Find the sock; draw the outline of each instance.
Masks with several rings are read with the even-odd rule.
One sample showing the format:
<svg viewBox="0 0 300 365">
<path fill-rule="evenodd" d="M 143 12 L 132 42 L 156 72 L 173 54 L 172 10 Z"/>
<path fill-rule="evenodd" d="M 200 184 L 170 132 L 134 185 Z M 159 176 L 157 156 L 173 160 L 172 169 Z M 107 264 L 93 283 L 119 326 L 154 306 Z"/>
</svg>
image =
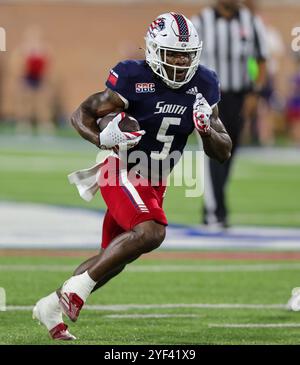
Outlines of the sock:
<svg viewBox="0 0 300 365">
<path fill-rule="evenodd" d="M 73 276 L 63 285 L 62 291 L 65 292 L 69 293 L 71 292 L 75 293 L 85 302 L 88 297 L 93 289 L 97 282 L 91 279 L 91 278 L 88 273 L 88 271 L 83 272 L 85 273 L 79 275 Z"/>
</svg>

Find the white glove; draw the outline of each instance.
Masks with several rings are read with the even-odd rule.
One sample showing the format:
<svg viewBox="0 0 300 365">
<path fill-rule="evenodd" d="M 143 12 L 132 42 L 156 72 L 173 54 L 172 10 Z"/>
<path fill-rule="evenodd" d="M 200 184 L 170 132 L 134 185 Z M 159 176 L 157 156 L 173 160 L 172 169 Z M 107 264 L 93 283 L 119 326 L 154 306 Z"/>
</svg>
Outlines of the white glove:
<svg viewBox="0 0 300 365">
<path fill-rule="evenodd" d="M 208 134 L 210 130 L 210 118 L 212 114 L 212 109 L 206 100 L 202 95 L 201 93 L 197 93 L 195 101 L 193 105 L 193 119 L 195 127 L 200 133 L 201 134 Z"/>
<path fill-rule="evenodd" d="M 138 144 L 140 140 L 145 133 L 144 129 L 139 131 L 133 132 L 122 132 L 119 127 L 119 123 L 124 119 L 126 113 L 122 112 L 114 117 L 108 124 L 106 128 L 99 134 L 100 142 L 100 149 L 110 149 L 121 145 L 123 150 L 131 148 Z"/>
</svg>

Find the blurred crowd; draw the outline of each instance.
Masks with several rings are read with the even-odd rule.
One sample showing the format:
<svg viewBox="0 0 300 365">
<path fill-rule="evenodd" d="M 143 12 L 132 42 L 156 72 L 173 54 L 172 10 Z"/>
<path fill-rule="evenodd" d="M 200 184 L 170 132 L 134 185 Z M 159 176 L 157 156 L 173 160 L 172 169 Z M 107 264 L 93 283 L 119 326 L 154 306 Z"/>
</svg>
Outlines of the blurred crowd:
<svg viewBox="0 0 300 365">
<path fill-rule="evenodd" d="M 1 123 L 4 127 L 12 127 L 18 133 L 30 133 L 34 134 L 41 133 L 52 134 L 58 128 L 66 124 L 63 102 L 52 66 L 55 61 L 53 52 L 44 36 L 42 28 L 36 25 L 31 25 L 23 33 L 22 38 L 16 48 L 11 51 L 5 60 L 6 54 L 2 54 L 0 69 L 0 90 L 3 91 L 3 82 L 5 72 L 11 72 L 10 83 L 5 85 L 10 89 L 11 100 L 11 106 L 10 111 L 6 113 L 0 108 Z"/>
<path fill-rule="evenodd" d="M 265 86 L 260 95 L 259 101 L 253 110 L 251 107 L 244 109 L 245 117 L 247 121 L 244 132 L 244 144 L 270 146 L 285 140 L 287 143 L 300 146 L 300 52 L 293 52 L 290 47 L 290 44 L 285 44 L 281 34 L 278 29 L 272 25 L 266 17 L 263 18 L 259 12 L 257 0 L 244 0 L 244 4 L 254 13 L 262 17 L 266 30 L 266 39 L 268 48 L 267 71 L 267 76 Z M 284 64 L 287 56 L 292 59 L 294 66 L 293 72 L 286 81 L 289 92 L 285 96 L 280 93 L 278 88 L 280 71 Z"/>
<path fill-rule="evenodd" d="M 37 26 L 31 26 L 23 32 L 23 38 L 17 47 L 9 52 L 0 52 L 0 130 L 9 126 L 18 133 L 36 133 L 40 131 L 44 133 L 52 133 L 69 125 L 64 101 L 65 97 L 59 77 L 54 71 L 55 60 L 55 53 L 47 40 L 42 28 Z M 268 77 L 264 88 L 260 95 L 258 103 L 251 105 L 251 101 L 244 107 L 244 114 L 246 121 L 243 134 L 242 145 L 300 145 L 300 52 L 293 52 L 289 44 L 285 43 L 279 30 L 274 27 L 266 17 L 262 17 L 266 29 L 267 42 L 269 49 L 269 56 L 267 64 Z M 4 111 L 2 105 L 3 79 L 7 70 L 13 70 L 12 81 L 10 85 L 12 98 L 11 103 L 13 107 L 8 111 Z M 285 81 L 288 92 L 287 96 L 278 90 L 278 77 L 287 57 L 292 59 L 294 64 L 294 70 Z M 120 56 L 126 58 L 136 57 L 141 58 L 144 54 L 126 39 L 119 47 Z M 254 0 L 244 0 L 244 4 L 255 14 L 261 15 L 258 6 L 258 2 Z M 255 78 L 255 63 L 250 65 Z"/>
</svg>

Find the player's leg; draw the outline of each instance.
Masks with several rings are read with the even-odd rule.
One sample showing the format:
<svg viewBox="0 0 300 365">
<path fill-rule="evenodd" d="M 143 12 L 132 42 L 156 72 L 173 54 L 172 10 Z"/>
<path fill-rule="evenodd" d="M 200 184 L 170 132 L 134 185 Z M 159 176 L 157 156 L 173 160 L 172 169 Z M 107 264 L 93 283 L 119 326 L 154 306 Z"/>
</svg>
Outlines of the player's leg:
<svg viewBox="0 0 300 365">
<path fill-rule="evenodd" d="M 64 312 L 71 320 L 76 321 L 82 306 L 98 282 L 107 282 L 112 274 L 136 259 L 142 254 L 158 248 L 164 239 L 165 235 L 165 225 L 167 225 L 166 217 L 159 203 L 159 199 L 153 187 L 145 185 L 134 186 L 129 180 L 121 178 L 121 185 L 115 185 L 111 184 L 101 185 L 101 192 L 111 214 L 116 222 L 122 227 L 125 232 L 116 237 L 109 244 L 105 251 L 96 256 L 95 261 L 88 270 L 81 274 L 70 278 L 64 285 L 61 292 L 60 304 Z"/>
<path fill-rule="evenodd" d="M 164 227 L 167 223 L 165 215 L 162 209 L 163 199 L 165 191 L 165 186 L 154 188 L 148 184 L 148 180 L 143 180 L 139 177 L 126 174 L 125 178 L 115 161 L 108 161 L 107 170 L 102 169 L 99 181 L 102 195 L 109 209 L 106 214 L 103 222 L 102 239 L 102 252 L 98 255 L 98 259 L 89 261 L 88 265 L 92 264 L 89 268 L 90 271 L 96 264 L 101 262 L 101 267 L 103 261 L 107 255 L 107 250 L 110 251 L 115 244 L 120 245 L 119 241 L 113 240 L 118 237 L 127 237 L 120 234 L 132 231 L 133 235 L 137 236 L 134 226 L 138 228 L 138 223 L 147 222 L 143 228 L 143 232 L 147 237 L 144 237 L 146 244 L 148 236 L 152 235 L 150 239 L 154 246 L 148 248 L 147 252 L 155 248 L 155 242 L 160 239 L 158 236 L 160 231 L 163 231 L 163 238 L 166 232 Z M 133 255 L 126 257 L 125 261 L 119 265 L 117 263 L 113 264 L 114 270 L 106 275 L 99 274 L 101 281 L 96 285 L 99 287 L 109 280 L 109 276 L 113 277 L 124 269 L 125 265 L 137 259 L 141 254 L 136 247 L 130 247 L 133 251 Z M 147 228 L 149 225 L 153 231 L 149 234 Z M 154 224 L 150 223 L 151 220 L 155 220 Z M 110 171 L 110 177 L 106 172 Z M 152 227 L 152 225 L 156 225 L 156 229 Z M 124 251 L 125 256 L 128 253 Z"/>
<path fill-rule="evenodd" d="M 104 285 L 110 280 L 114 277 L 116 276 L 123 271 L 126 265 L 121 265 L 121 266 L 115 269 L 111 272 L 106 275 L 99 281 L 97 283 L 93 289 L 92 292 L 96 291 L 98 289 Z M 98 261 L 98 255 L 96 255 L 87 260 L 83 263 L 74 271 L 73 276 L 79 275 L 85 272 L 86 271 L 93 265 Z M 101 253 L 104 252 L 104 249 L 101 249 Z"/>
<path fill-rule="evenodd" d="M 143 222 L 137 225 L 131 230 L 120 235 L 113 240 L 105 251 L 98 255 L 93 265 L 81 275 L 72 276 L 63 286 L 61 291 L 60 304 L 65 314 L 73 321 L 77 320 L 80 311 L 84 303 L 98 282 L 103 281 L 107 282 L 111 273 L 133 261 L 143 254 L 158 248 L 165 238 L 165 226 L 152 220 Z"/>
<path fill-rule="evenodd" d="M 59 299 L 61 296 L 61 287 L 54 292 L 38 301 L 34 308 L 33 317 L 39 320 L 40 323 L 44 324 L 47 328 L 51 337 L 54 339 L 65 340 L 71 340 L 76 338 L 67 331 L 67 327 L 63 322 L 61 306 L 59 304 Z M 98 260 L 98 256 L 102 254 L 113 239 L 124 231 L 113 218 L 111 214 L 107 210 L 103 223 L 101 250 L 99 254 L 88 259 L 78 266 L 74 271 L 73 276 L 80 275 L 90 268 Z M 92 292 L 103 286 L 105 284 L 111 279 L 120 273 L 124 269 L 126 265 L 121 265 L 120 267 L 116 268 L 103 277 L 95 286 L 92 291 Z"/>
<path fill-rule="evenodd" d="M 38 301 L 34 307 L 33 316 L 46 326 L 52 339 L 69 340 L 75 339 L 75 337 L 68 332 L 66 326 L 63 321 L 61 308 L 59 304 L 60 293 L 61 287 L 54 292 Z M 117 236 L 124 231 L 116 222 L 107 210 L 103 223 L 102 246 L 100 253 L 105 250 L 109 243 Z M 75 269 L 73 276 L 82 274 L 84 272 L 98 259 L 98 254 L 86 260 Z M 125 265 L 123 265 L 107 275 L 100 281 L 96 285 L 93 290 L 94 291 L 103 285 L 113 277 L 119 274 L 124 269 Z"/>
<path fill-rule="evenodd" d="M 92 292 L 96 291 L 98 289 L 107 283 L 107 282 L 120 273 L 125 269 L 126 265 L 122 265 L 110 272 L 106 275 L 99 281 L 97 283 L 93 289 Z M 85 272 L 86 271 L 93 265 L 98 261 L 98 255 L 97 255 L 90 258 L 77 267 L 73 274 L 73 276 L 79 275 Z M 100 255 L 106 250 L 102 249 L 101 249 Z M 133 262 L 137 257 L 132 260 Z M 60 298 L 60 292 L 58 295 L 59 295 Z M 128 262 L 129 263 L 132 261 Z"/>
<path fill-rule="evenodd" d="M 92 257 L 88 259 L 79 265 L 75 270 L 72 276 L 76 276 L 81 274 L 90 269 L 97 263 L 99 263 L 100 259 L 101 256 L 105 255 L 105 250 L 107 249 L 102 248 L 99 254 Z M 126 264 L 121 264 L 121 265 L 115 268 L 102 277 L 100 281 L 98 281 L 96 285 L 92 291 L 93 292 L 102 286 L 112 278 L 120 273 L 125 268 Z M 134 256 L 136 255 L 132 255 L 126 262 L 127 264 L 137 259 L 140 255 Z M 111 243 L 114 244 L 114 240 L 112 239 Z"/>
<path fill-rule="evenodd" d="M 102 237 L 101 250 L 99 254 L 101 255 L 112 241 L 116 237 L 121 234 L 124 233 L 124 229 L 120 226 L 118 224 L 108 210 L 107 211 L 103 220 Z M 126 265 L 122 265 L 109 273 L 98 282 L 92 291 L 93 292 L 104 285 L 108 281 L 112 278 L 120 273 L 124 269 Z M 75 269 L 73 276 L 78 275 L 83 273 L 91 267 L 98 259 L 98 255 L 95 255 L 84 262 Z"/>
<path fill-rule="evenodd" d="M 89 268 L 88 273 L 92 279 L 98 281 L 104 278 L 112 269 L 116 269 L 133 261 L 143 254 L 158 248 L 165 238 L 165 226 L 162 225 L 153 221 L 147 221 L 139 224 L 130 231 L 123 234 L 117 237 L 113 240 L 105 251 L 100 254 L 94 264 Z"/>
</svg>

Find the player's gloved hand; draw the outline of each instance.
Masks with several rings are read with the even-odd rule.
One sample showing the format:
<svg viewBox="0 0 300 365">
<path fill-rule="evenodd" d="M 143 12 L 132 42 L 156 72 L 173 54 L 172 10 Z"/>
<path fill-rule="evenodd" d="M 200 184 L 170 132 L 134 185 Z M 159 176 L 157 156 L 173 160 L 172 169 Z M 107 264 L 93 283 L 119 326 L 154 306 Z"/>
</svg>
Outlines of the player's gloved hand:
<svg viewBox="0 0 300 365">
<path fill-rule="evenodd" d="M 201 93 L 197 93 L 195 101 L 193 105 L 193 119 L 195 127 L 198 131 L 199 131 L 200 135 L 209 135 L 210 133 L 210 118 L 212 114 L 212 109 L 206 100 L 202 95 Z"/>
<path fill-rule="evenodd" d="M 144 129 L 139 131 L 133 132 L 122 132 L 119 127 L 119 123 L 124 119 L 126 113 L 120 112 L 122 113 L 117 114 L 107 126 L 99 135 L 100 143 L 100 149 L 111 149 L 120 145 L 124 151 L 124 149 L 129 149 L 133 147 L 138 144 L 140 140 L 145 133 Z"/>
<path fill-rule="evenodd" d="M 145 132 L 144 130 L 140 130 L 142 131 L 130 132 L 122 132 L 126 137 L 127 135 L 128 140 L 124 142 L 121 142 L 118 146 L 120 151 L 124 150 L 128 150 L 136 146 L 140 141 Z"/>
</svg>

